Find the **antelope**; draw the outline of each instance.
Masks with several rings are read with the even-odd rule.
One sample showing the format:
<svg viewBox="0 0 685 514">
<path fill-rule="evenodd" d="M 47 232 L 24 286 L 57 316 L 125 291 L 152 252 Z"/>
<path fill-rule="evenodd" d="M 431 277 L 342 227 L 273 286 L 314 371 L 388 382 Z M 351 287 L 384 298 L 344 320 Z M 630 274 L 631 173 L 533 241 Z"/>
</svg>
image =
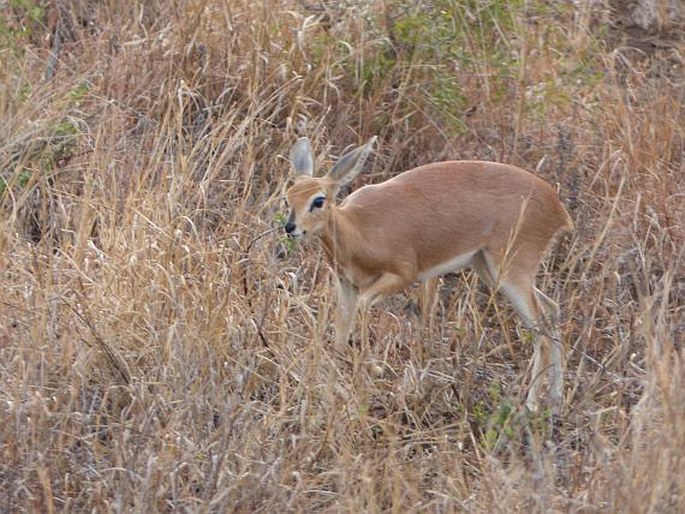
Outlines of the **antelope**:
<svg viewBox="0 0 685 514">
<path fill-rule="evenodd" d="M 336 206 L 336 197 L 341 188 L 356 177 L 373 148 L 376 138 L 342 156 L 326 175 L 314 178 L 314 157 L 309 140 L 303 136 L 291 148 L 289 159 L 296 178 L 285 194 L 291 211 L 284 228 L 289 238 L 318 238 L 334 272 L 338 298 L 334 321 L 336 347 L 342 350 L 347 344 L 357 311 L 363 313 L 381 299 L 418 282 L 469 267 L 494 291 L 501 291 L 509 300 L 525 326 L 535 332 L 532 376 L 526 399 L 528 410 L 537 411 L 541 376 L 546 367 L 549 375 L 549 402 L 553 413 L 557 415 L 563 404 L 562 345 L 549 326 L 559 319 L 559 306 L 536 287 L 536 276 L 547 251 L 557 234 L 573 230 L 573 222 L 550 185 L 530 172 L 511 165 L 485 161 L 451 161 L 431 163 L 403 172 L 384 182 L 365 186 L 353 192 Z"/>
</svg>

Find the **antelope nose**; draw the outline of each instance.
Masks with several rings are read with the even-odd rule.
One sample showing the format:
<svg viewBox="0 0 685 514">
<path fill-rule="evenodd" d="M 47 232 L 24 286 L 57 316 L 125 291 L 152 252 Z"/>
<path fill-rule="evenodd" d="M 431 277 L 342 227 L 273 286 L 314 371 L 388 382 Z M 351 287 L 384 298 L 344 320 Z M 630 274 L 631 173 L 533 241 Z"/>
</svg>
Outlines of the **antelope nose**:
<svg viewBox="0 0 685 514">
<path fill-rule="evenodd" d="M 291 234 L 295 231 L 296 227 L 295 223 L 291 222 L 293 221 L 288 221 L 285 226 L 285 230 L 287 234 Z"/>
</svg>

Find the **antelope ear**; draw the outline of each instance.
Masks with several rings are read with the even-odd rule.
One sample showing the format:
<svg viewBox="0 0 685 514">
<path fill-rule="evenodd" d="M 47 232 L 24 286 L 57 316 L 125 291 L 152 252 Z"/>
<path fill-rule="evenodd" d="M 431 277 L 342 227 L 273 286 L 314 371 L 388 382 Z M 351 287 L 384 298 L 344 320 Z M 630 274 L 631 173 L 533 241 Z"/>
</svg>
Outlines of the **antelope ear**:
<svg viewBox="0 0 685 514">
<path fill-rule="evenodd" d="M 309 140 L 305 137 L 301 137 L 293 146 L 290 152 L 289 157 L 295 176 L 312 176 L 314 169 L 314 162 L 312 150 Z"/>
<path fill-rule="evenodd" d="M 357 148 L 343 155 L 327 175 L 340 187 L 350 182 L 361 170 L 367 158 L 371 152 L 378 137 L 374 136 L 363 146 Z"/>
</svg>

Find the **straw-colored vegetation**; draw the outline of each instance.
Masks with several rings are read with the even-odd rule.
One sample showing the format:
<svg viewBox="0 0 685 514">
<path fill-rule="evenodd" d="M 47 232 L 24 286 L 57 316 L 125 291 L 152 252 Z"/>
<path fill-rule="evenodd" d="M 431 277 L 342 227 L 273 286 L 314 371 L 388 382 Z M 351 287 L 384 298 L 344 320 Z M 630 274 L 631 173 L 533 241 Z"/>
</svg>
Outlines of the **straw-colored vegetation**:
<svg viewBox="0 0 685 514">
<path fill-rule="evenodd" d="M 683 361 L 685 278 L 685 35 L 679 2 L 588 2 L 521 0 L 214 1 L 4 0 L 0 6 L 0 511 L 82 512 L 415 512 L 685 512 L 685 365 Z M 473 158 L 497 160 L 523 166 L 557 186 L 577 229 L 558 243 L 541 274 L 539 285 L 562 305 L 561 335 L 567 354 L 564 415 L 555 433 L 545 411 L 527 415 L 524 405 L 532 347 L 509 306 L 467 273 L 444 277 L 431 304 L 420 303 L 417 289 L 385 300 L 368 316 L 373 358 L 387 370 L 381 379 L 353 366 L 354 346 L 348 360 L 331 351 L 333 293 L 328 270 L 315 246 L 295 247 L 282 243 L 283 193 L 289 178 L 287 150 L 301 134 L 310 137 L 322 168 L 348 147 L 379 135 L 378 151 L 354 186 L 381 180 L 416 165 L 442 159 Z"/>
</svg>

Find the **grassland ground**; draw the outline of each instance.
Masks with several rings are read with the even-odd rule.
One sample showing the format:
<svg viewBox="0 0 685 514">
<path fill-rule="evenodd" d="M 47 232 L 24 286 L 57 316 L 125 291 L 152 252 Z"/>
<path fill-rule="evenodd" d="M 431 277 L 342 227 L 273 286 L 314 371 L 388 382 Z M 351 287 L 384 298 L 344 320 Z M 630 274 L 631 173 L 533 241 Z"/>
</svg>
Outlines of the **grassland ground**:
<svg viewBox="0 0 685 514">
<path fill-rule="evenodd" d="M 340 512 L 685 512 L 685 314 L 685 11 L 676 0 L 576 2 L 482 0 L 275 2 L 188 0 L 169 2 L 8 0 L 0 4 L 0 512 Z M 373 357 L 386 370 L 382 377 L 368 376 L 331 351 L 333 295 L 329 271 L 315 247 L 293 247 L 282 241 L 283 193 L 288 183 L 287 150 L 301 134 L 310 138 L 322 169 L 349 146 L 379 136 L 378 151 L 352 187 L 381 180 L 416 165 L 443 159 L 491 159 L 525 167 L 556 186 L 577 227 L 554 248 L 539 278 L 539 286 L 563 306 L 560 334 L 567 353 L 564 414 L 554 438 L 546 411 L 531 416 L 523 408 L 531 353 L 530 338 L 502 298 L 492 296 L 469 272 L 443 277 L 425 303 L 416 289 L 387 299 L 368 316 Z"/>
</svg>

